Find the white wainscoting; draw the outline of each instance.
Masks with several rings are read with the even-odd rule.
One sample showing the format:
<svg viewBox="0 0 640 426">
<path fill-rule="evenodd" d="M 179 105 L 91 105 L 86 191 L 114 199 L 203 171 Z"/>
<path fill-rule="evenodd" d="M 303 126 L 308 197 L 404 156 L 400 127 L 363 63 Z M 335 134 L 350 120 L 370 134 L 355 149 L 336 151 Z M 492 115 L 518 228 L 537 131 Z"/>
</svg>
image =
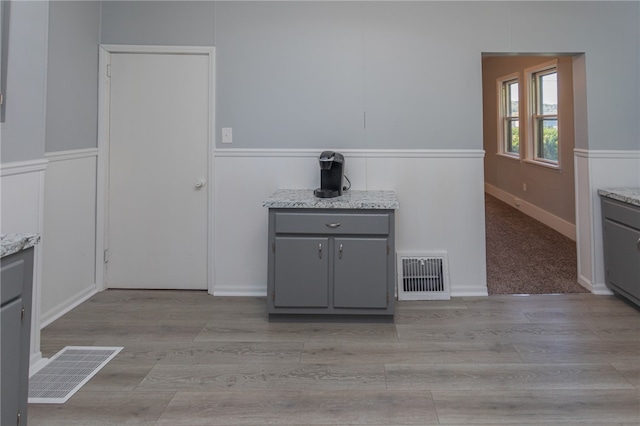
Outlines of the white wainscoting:
<svg viewBox="0 0 640 426">
<path fill-rule="evenodd" d="M 50 153 L 46 155 L 49 162 L 45 187 L 43 245 L 44 253 L 42 291 L 42 327 L 44 327 L 93 295 L 97 292 L 95 268 L 96 256 L 96 204 L 97 148 Z"/>
<path fill-rule="evenodd" d="M 598 188 L 640 187 L 640 151 L 585 150 L 577 149 L 574 151 L 576 183 L 576 224 L 578 236 L 578 277 L 580 284 L 589 289 L 595 294 L 612 294 L 605 283 L 605 279 L 600 199 L 597 193 Z"/>
<path fill-rule="evenodd" d="M 0 233 L 32 233 L 43 234 L 43 210 L 45 171 L 47 167 L 47 160 L 42 159 L 22 162 L 6 163 L 0 164 L 0 178 L 1 210 Z M 43 246 L 42 242 L 34 247 L 34 263 L 30 358 L 31 371 L 36 370 L 47 362 L 42 359 L 40 348 L 41 311 L 41 299 Z"/>
<path fill-rule="evenodd" d="M 448 257 L 452 296 L 474 296 L 487 295 L 484 202 L 483 150 L 339 150 L 345 157 L 345 173 L 352 183 L 352 189 L 369 190 L 378 189 L 395 190 L 401 205 L 396 214 L 396 250 L 401 251 L 419 252 L 447 251 Z M 319 186 L 319 169 L 317 158 L 321 150 L 244 150 L 222 149 L 216 151 L 214 167 L 215 196 L 214 205 L 214 295 L 265 296 L 267 286 L 267 212 L 261 202 L 279 188 L 312 189 Z"/>
</svg>

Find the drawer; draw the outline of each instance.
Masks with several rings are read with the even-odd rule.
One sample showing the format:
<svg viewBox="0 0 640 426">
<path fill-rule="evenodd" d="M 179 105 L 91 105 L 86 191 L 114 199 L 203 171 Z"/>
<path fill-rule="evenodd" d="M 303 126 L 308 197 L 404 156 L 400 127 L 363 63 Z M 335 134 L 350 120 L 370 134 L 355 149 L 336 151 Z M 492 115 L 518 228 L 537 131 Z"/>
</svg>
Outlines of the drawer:
<svg viewBox="0 0 640 426">
<path fill-rule="evenodd" d="M 275 213 L 275 233 L 327 234 L 334 235 L 351 234 L 368 234 L 385 235 L 389 234 L 390 224 L 390 217 L 388 213 L 381 213 L 343 214 L 337 213 L 333 214 L 323 213 Z"/>
<path fill-rule="evenodd" d="M 0 275 L 1 289 L 1 303 L 2 305 L 18 297 L 22 294 L 23 288 L 25 264 L 24 259 L 12 255 L 2 259 L 1 263 L 2 263 Z"/>
<path fill-rule="evenodd" d="M 602 217 L 625 225 L 636 229 L 640 229 L 640 208 L 612 200 L 602 197 L 601 199 L 602 213 Z"/>
</svg>

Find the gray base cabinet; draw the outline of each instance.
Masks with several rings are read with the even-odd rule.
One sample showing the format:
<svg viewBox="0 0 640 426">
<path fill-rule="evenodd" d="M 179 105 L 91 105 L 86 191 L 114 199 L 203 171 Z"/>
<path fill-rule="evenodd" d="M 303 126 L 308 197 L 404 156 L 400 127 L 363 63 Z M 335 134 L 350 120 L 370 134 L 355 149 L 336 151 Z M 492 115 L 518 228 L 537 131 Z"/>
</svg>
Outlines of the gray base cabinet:
<svg viewBox="0 0 640 426">
<path fill-rule="evenodd" d="M 1 301 L 0 313 L 1 355 L 1 425 L 27 425 L 27 410 L 30 350 L 31 305 L 32 295 L 33 257 L 34 249 L 30 248 L 5 257 L 0 260 Z"/>
<path fill-rule="evenodd" d="M 333 209 L 320 212 L 316 209 L 269 209 L 268 295 L 267 310 L 270 315 L 294 314 L 371 315 L 392 316 L 394 311 L 395 250 L 394 241 L 394 210 L 351 210 Z"/>
<path fill-rule="evenodd" d="M 640 307 L 640 208 L 632 205 L 601 197 L 603 233 L 603 243 L 606 283 L 614 291 Z"/>
</svg>

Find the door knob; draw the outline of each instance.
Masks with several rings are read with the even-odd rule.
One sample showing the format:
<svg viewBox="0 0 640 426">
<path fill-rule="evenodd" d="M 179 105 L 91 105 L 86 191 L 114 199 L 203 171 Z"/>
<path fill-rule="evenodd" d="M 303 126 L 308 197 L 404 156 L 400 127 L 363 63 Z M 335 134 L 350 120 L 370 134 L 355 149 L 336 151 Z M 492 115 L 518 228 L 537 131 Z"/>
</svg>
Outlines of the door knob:
<svg viewBox="0 0 640 426">
<path fill-rule="evenodd" d="M 195 183 L 195 187 L 198 189 L 202 188 L 202 187 L 206 186 L 206 181 L 204 179 L 200 179 Z"/>
</svg>

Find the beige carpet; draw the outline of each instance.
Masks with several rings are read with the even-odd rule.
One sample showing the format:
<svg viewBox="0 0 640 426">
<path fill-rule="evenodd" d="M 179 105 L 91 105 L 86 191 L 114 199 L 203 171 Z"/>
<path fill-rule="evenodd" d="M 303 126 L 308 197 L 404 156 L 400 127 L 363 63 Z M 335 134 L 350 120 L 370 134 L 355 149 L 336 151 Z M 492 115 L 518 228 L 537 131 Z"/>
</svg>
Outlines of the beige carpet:
<svg viewBox="0 0 640 426">
<path fill-rule="evenodd" d="M 485 193 L 487 257 L 487 281 L 489 294 L 541 294 L 564 293 L 584 293 L 589 292 L 577 283 L 577 262 L 575 242 L 496 198 Z"/>
</svg>

